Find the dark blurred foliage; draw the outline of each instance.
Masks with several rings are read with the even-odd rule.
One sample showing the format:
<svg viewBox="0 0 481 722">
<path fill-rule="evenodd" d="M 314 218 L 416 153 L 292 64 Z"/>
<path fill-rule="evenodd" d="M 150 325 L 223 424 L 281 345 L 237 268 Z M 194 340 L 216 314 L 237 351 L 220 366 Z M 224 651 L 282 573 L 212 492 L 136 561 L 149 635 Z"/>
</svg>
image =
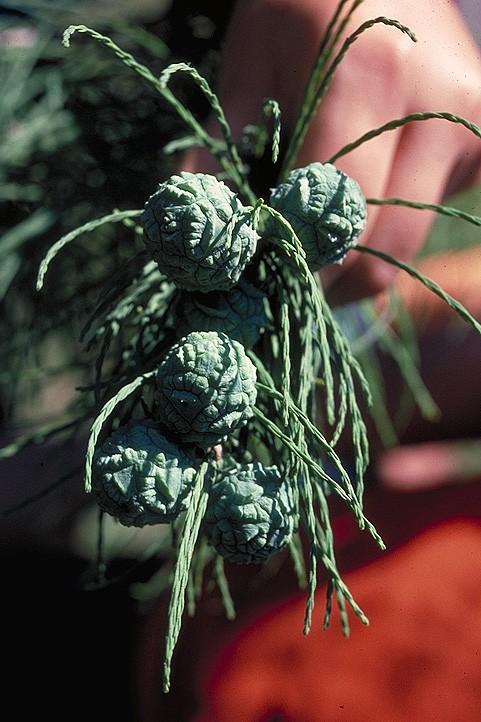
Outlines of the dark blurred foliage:
<svg viewBox="0 0 481 722">
<path fill-rule="evenodd" d="M 186 133 L 178 119 L 152 89 L 107 50 L 85 36 L 76 36 L 69 51 L 61 45 L 61 33 L 68 25 L 84 23 L 109 36 L 157 74 L 171 61 L 191 61 L 210 81 L 215 79 L 219 47 L 232 3 L 164 1 L 94 2 L 14 0 L 0 3 L 0 303 L 0 398 L 3 444 L 43 427 L 46 422 L 58 423 L 78 413 L 79 403 L 71 389 L 86 379 L 91 360 L 77 342 L 85 317 L 106 283 L 138 249 L 132 248 L 132 233 L 120 224 L 100 229 L 76 241 L 54 260 L 42 294 L 34 291 L 38 264 L 51 244 L 68 231 L 115 208 L 140 208 L 159 182 L 173 171 L 179 157 L 164 155 L 164 144 Z M 81 466 L 85 443 L 66 439 L 68 443 L 26 447 L 19 456 L 0 461 L 2 511 L 30 499 L 29 505 L 3 518 L 1 541 L 11 540 L 2 553 L 3 578 L 7 590 L 3 632 L 4 654 L 9 670 L 5 705 L 15 710 L 15 720 L 44 715 L 50 720 L 109 719 L 128 722 L 136 718 L 132 687 L 132 653 L 136 605 L 127 592 L 130 584 L 153 573 L 144 566 L 118 583 L 94 593 L 85 590 L 90 564 L 69 551 L 72 516 L 85 501 L 79 472 L 46 496 L 42 492 L 72 466 Z M 208 112 L 199 94 L 185 78 L 173 85 L 200 119 Z M 132 560 L 119 559 L 110 569 L 113 576 L 132 567 Z"/>
<path fill-rule="evenodd" d="M 179 120 L 154 91 L 107 50 L 84 36 L 75 38 L 69 51 L 61 46 L 61 35 L 67 24 L 85 23 L 108 35 L 158 75 L 168 63 L 181 59 L 193 63 L 212 81 L 215 75 L 219 46 L 232 3 L 144 1 L 133 4 L 121 2 L 2 2 L 0 13 L 2 107 L 0 111 L 0 133 L 3 138 L 0 153 L 0 298 L 2 305 L 0 325 L 2 415 L 5 423 L 18 416 L 18 403 L 30 401 L 47 366 L 60 374 L 69 370 L 81 373 L 87 360 L 81 357 L 75 342 L 79 332 L 78 319 L 94 301 L 107 278 L 132 254 L 130 237 L 122 226 L 100 230 L 76 243 L 56 260 L 42 295 L 35 292 L 35 278 L 39 262 L 50 245 L 68 230 L 115 209 L 140 208 L 158 183 L 172 172 L 178 159 L 163 153 L 164 144 L 185 132 Z M 186 81 L 175 83 L 176 90 L 201 119 L 208 112 L 199 92 Z M 54 359 L 50 350 L 52 339 L 57 349 Z"/>
</svg>

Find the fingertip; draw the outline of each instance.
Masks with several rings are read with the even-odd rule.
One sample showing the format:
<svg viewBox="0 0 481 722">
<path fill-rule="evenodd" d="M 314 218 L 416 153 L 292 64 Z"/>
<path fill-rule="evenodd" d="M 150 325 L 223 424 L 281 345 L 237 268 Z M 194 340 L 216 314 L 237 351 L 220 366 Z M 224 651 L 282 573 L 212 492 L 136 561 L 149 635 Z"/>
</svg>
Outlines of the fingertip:
<svg viewBox="0 0 481 722">
<path fill-rule="evenodd" d="M 379 481 L 384 488 L 394 491 L 411 492 L 426 490 L 453 483 L 459 482 L 461 478 L 455 442 L 434 442 L 395 448 L 385 452 L 376 463 L 376 471 Z"/>
</svg>

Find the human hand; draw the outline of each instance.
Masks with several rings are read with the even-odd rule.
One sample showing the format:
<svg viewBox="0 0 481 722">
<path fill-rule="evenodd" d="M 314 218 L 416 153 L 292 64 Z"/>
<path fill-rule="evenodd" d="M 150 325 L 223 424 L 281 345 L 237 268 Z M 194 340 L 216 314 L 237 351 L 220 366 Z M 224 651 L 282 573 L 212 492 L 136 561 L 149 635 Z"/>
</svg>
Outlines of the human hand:
<svg viewBox="0 0 481 722">
<path fill-rule="evenodd" d="M 390 0 L 370 0 L 357 9 L 346 30 L 347 35 L 366 20 L 382 15 L 392 16 L 409 26 L 419 38 L 416 45 L 396 30 L 380 25 L 370 29 L 351 47 L 339 68 L 331 88 L 311 126 L 295 165 L 326 160 L 347 143 L 395 118 L 419 111 L 447 111 L 466 117 L 475 122 L 481 122 L 481 60 L 479 51 L 452 0 L 404 0 L 403 4 Z M 338 4 L 336 0 L 243 0 L 237 6 L 226 38 L 219 82 L 219 93 L 235 137 L 239 137 L 243 126 L 257 121 L 262 102 L 267 96 L 278 100 L 282 109 L 285 135 L 292 133 L 309 72 L 316 56 L 321 36 Z M 335 164 L 358 181 L 367 198 L 396 197 L 431 203 L 440 201 L 446 192 L 468 185 L 481 176 L 481 142 L 464 128 L 441 119 L 412 124 L 384 134 L 339 159 Z M 360 241 L 409 262 L 422 244 L 433 217 L 428 212 L 390 206 L 370 206 L 367 228 Z M 376 293 L 390 285 L 396 270 L 374 257 L 349 253 L 342 266 L 332 265 L 322 273 L 330 303 L 343 303 Z M 193 150 L 185 160 L 184 169 L 196 171 L 212 169 L 202 153 Z"/>
<path fill-rule="evenodd" d="M 479 433 L 481 414 L 481 339 L 477 333 L 467 328 L 444 302 L 410 277 L 404 275 L 398 277 L 394 287 L 415 325 L 423 360 L 423 375 L 442 414 L 440 421 L 434 426 L 418 418 L 402 445 L 379 454 L 375 464 L 379 483 L 386 488 L 403 492 L 418 491 L 446 485 L 458 484 L 481 479 L 481 439 Z M 479 279 L 481 272 L 481 250 L 477 245 L 457 252 L 441 253 L 428 257 L 417 264 L 419 270 L 435 280 L 449 293 L 461 301 L 477 319 L 481 319 L 481 297 L 479 293 Z"/>
</svg>

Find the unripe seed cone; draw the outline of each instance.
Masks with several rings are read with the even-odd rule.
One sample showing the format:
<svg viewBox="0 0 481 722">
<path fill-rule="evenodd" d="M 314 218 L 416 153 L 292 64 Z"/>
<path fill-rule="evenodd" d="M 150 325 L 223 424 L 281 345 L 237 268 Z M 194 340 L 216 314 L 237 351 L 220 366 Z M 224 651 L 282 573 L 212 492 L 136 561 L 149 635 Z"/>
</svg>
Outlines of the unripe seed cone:
<svg viewBox="0 0 481 722">
<path fill-rule="evenodd" d="M 212 332 L 191 332 L 171 348 L 158 370 L 157 376 L 158 400 L 160 412 L 160 421 L 183 442 L 193 442 L 204 448 L 212 446 L 246 423 L 252 415 L 256 396 L 256 370 L 241 344 L 222 333 Z"/>
<path fill-rule="evenodd" d="M 231 338 L 240 342 L 246 348 L 252 348 L 260 337 L 261 332 L 267 323 L 264 302 L 265 296 L 250 284 L 241 279 L 238 285 L 228 291 L 205 294 L 195 294 L 187 293 L 182 297 L 177 313 L 179 325 L 179 332 L 182 336 L 190 330 L 199 331 L 215 331 L 225 333 Z"/>
<path fill-rule="evenodd" d="M 259 462 L 242 467 L 238 466 L 224 473 L 220 480 L 213 485 L 205 520 L 209 541 L 222 556 L 231 561 L 244 564 L 265 562 L 275 553 L 284 548 L 290 540 L 296 524 L 293 498 L 288 482 L 283 480 L 277 467 L 264 467 Z"/>
<path fill-rule="evenodd" d="M 357 182 L 331 164 L 323 164 L 316 162 L 302 168 L 293 170 L 285 182 L 272 190 L 270 201 L 272 207 L 279 211 L 289 222 L 298 236 L 306 253 L 307 263 L 313 272 L 328 264 L 341 261 L 349 249 L 354 246 L 366 225 L 367 209 L 365 198 Z"/>
<path fill-rule="evenodd" d="M 145 232 L 144 241 L 163 274 L 180 288 L 193 291 L 208 292 L 214 290 L 228 290 L 237 283 L 246 265 L 254 254 L 259 236 L 249 224 L 248 217 L 240 200 L 225 184 L 208 174 L 182 172 L 160 184 L 157 191 L 147 201 L 141 220 Z"/>
<path fill-rule="evenodd" d="M 173 521 L 188 506 L 197 469 L 199 464 L 192 450 L 180 448 L 164 437 L 153 422 L 145 420 L 123 426 L 109 437 L 95 453 L 93 467 L 92 490 L 100 507 L 127 526 L 141 526 Z"/>
</svg>

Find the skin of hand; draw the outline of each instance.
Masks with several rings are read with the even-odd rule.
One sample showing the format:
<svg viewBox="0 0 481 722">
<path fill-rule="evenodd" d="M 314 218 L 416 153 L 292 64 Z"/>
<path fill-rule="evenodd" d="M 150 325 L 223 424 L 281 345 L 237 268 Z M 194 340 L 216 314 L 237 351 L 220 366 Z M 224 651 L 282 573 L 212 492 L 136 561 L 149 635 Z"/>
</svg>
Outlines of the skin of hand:
<svg viewBox="0 0 481 722">
<path fill-rule="evenodd" d="M 347 143 L 393 119 L 418 111 L 446 111 L 481 123 L 481 55 L 453 0 L 367 0 L 353 15 L 344 35 L 352 33 L 362 22 L 380 16 L 393 17 L 410 27 L 418 37 L 416 44 L 395 29 L 378 24 L 356 40 L 339 67 L 333 83 L 310 128 L 295 164 L 296 168 L 314 161 L 325 161 Z M 319 46 L 320 39 L 337 5 L 337 0 L 243 0 L 237 3 L 224 45 L 219 82 L 219 95 L 236 139 L 245 125 L 257 121 L 262 101 L 269 96 L 279 100 L 283 116 L 283 132 L 287 137 L 292 133 L 307 79 Z M 367 198 L 397 197 L 429 203 L 440 202 L 445 195 L 481 180 L 481 141 L 464 128 L 440 119 L 413 123 L 380 136 L 336 161 L 337 166 L 358 181 Z M 379 482 L 394 489 L 416 490 L 466 478 L 466 457 L 457 441 L 445 443 L 401 446 L 380 456 L 377 466 Z M 360 242 L 383 251 L 410 262 L 422 245 L 433 218 L 429 212 L 389 206 L 369 206 L 368 226 Z M 392 285 L 397 270 L 381 261 L 351 251 L 341 265 L 333 265 L 322 271 L 323 281 L 330 304 L 341 304 L 378 293 Z M 477 314 L 479 252 L 472 251 L 453 259 L 439 258 L 422 269 Z M 400 274 L 397 287 L 420 326 L 435 324 L 438 330 L 452 321 L 452 312 L 413 281 Z M 474 398 L 481 398 L 470 386 L 466 405 L 460 396 L 442 392 L 435 398 L 449 418 L 464 420 Z M 218 170 L 204 152 L 195 150 L 186 157 L 183 168 L 194 171 Z M 425 429 L 426 439 L 432 430 Z"/>
<path fill-rule="evenodd" d="M 354 13 L 344 35 L 353 32 L 362 22 L 380 16 L 392 17 L 411 27 L 418 39 L 417 44 L 394 28 L 378 25 L 363 34 L 351 47 L 337 71 L 335 79 L 312 124 L 294 166 L 298 167 L 314 161 L 325 161 L 347 143 L 393 119 L 418 111 L 449 111 L 478 123 L 481 119 L 481 55 L 453 0 L 367 0 Z M 262 100 L 273 96 L 281 105 L 284 134 L 288 137 L 293 128 L 307 79 L 319 46 L 320 39 L 336 8 L 337 0 L 243 0 L 237 3 L 224 45 L 219 82 L 219 94 L 236 139 L 245 125 L 258 121 Z M 428 120 L 388 132 L 339 159 L 335 165 L 358 181 L 367 198 L 399 197 L 421 202 L 440 202 L 445 194 L 469 185 L 481 178 L 481 141 L 463 127 L 441 120 Z M 431 213 L 390 206 L 370 206 L 368 224 L 360 242 L 410 262 L 421 246 L 433 219 Z M 377 293 L 390 286 L 397 270 L 377 259 L 351 251 L 342 265 L 333 265 L 323 271 L 323 280 L 330 303 L 344 303 Z M 206 172 L 213 169 L 202 152 L 192 151 L 185 160 L 183 169 Z"/>
<path fill-rule="evenodd" d="M 460 484 L 471 481 L 481 481 L 481 438 L 473 438 L 479 432 L 481 405 L 481 337 L 474 331 L 469 329 L 445 303 L 407 275 L 401 273 L 397 278 L 394 287 L 415 325 L 423 357 L 423 375 L 442 413 L 439 424 L 434 426 L 428 422 L 418 419 L 407 443 L 381 453 L 376 461 L 376 472 L 379 482 L 388 489 L 405 492 L 415 492 L 445 485 Z M 461 250 L 429 256 L 416 264 L 419 270 L 437 282 L 447 292 L 463 303 L 477 319 L 481 321 L 481 297 L 479 293 L 479 279 L 481 275 L 481 247 L 475 246 Z"/>
</svg>

